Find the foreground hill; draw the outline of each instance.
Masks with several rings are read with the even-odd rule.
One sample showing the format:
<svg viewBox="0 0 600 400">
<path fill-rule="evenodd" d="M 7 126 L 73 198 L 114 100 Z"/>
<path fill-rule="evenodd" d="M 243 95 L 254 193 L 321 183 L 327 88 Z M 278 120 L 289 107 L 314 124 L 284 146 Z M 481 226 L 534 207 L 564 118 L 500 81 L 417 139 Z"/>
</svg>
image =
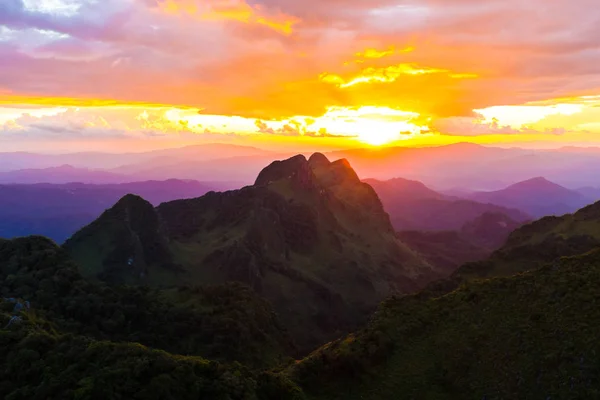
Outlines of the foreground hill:
<svg viewBox="0 0 600 400">
<path fill-rule="evenodd" d="M 153 204 L 157 205 L 163 202 L 177 199 L 198 197 L 212 190 L 223 190 L 230 187 L 221 183 L 174 180 L 151 181 L 96 185 L 80 183 L 57 184 L 13 185 L 0 185 L 0 237 L 8 238 L 32 235 L 41 235 L 49 237 L 60 244 L 77 231 L 92 221 L 126 194 L 131 193 L 142 196 Z"/>
<path fill-rule="evenodd" d="M 540 177 L 517 183 L 499 191 L 487 192 L 477 192 L 469 195 L 469 199 L 484 203 L 489 203 L 505 207 L 517 208 L 524 211 L 537 218 L 549 215 L 560 215 L 573 212 L 587 204 L 589 200 L 584 195 L 576 191 L 565 188 L 544 178 Z"/>
<path fill-rule="evenodd" d="M 67 242 L 65 246 L 87 275 L 115 282 L 141 283 L 153 285 L 210 284 L 238 281 L 248 284 L 272 303 L 300 346 L 305 350 L 333 338 L 366 318 L 380 300 L 391 294 L 412 292 L 441 275 L 399 240 L 374 190 L 368 184 L 362 183 L 345 159 L 332 162 L 317 152 L 308 161 L 303 155 L 272 163 L 260 173 L 254 185 L 224 193 L 209 193 L 201 198 L 164 203 L 155 209 L 140 197 L 128 196 Z"/>
<path fill-rule="evenodd" d="M 293 343 L 268 304 L 250 289 L 240 284 L 229 284 L 200 288 L 188 287 L 166 290 L 155 290 L 142 287 L 109 287 L 102 283 L 86 281 L 64 251 L 46 238 L 30 237 L 8 241 L 0 239 L 0 299 L 4 299 L 0 310 L 11 311 L 16 304 L 6 300 L 12 298 L 30 302 L 32 323 L 45 330 L 88 337 L 94 340 L 107 340 L 115 342 L 136 342 L 154 348 L 182 355 L 197 355 L 221 361 L 239 361 L 254 367 L 273 367 L 296 353 Z M 7 326 L 9 320 L 3 319 L 0 323 L 0 328 Z M 6 348 L 8 342 L 3 342 L 2 348 Z M 48 321 L 42 323 L 38 319 Z"/>
<path fill-rule="evenodd" d="M 364 180 L 375 189 L 391 219 L 394 228 L 399 231 L 408 230 L 434 231 L 459 230 L 467 223 L 487 213 L 503 214 L 515 221 L 520 222 L 532 219 L 527 214 L 514 208 L 510 208 L 463 199 L 459 199 L 441 194 L 425 186 L 420 182 L 396 178 L 386 181 L 381 181 L 373 179 Z"/>
<path fill-rule="evenodd" d="M 538 270 L 508 278 L 498 278 L 482 282 L 470 283 L 456 291 L 439 298 L 412 296 L 394 298 L 385 302 L 367 327 L 355 334 L 327 345 L 289 369 L 288 373 L 304 390 L 311 399 L 471 399 L 585 399 L 599 397 L 600 344 L 597 333 L 600 329 L 600 309 L 597 305 L 599 298 L 597 289 L 600 284 L 600 250 L 585 255 L 561 260 Z"/>
</svg>

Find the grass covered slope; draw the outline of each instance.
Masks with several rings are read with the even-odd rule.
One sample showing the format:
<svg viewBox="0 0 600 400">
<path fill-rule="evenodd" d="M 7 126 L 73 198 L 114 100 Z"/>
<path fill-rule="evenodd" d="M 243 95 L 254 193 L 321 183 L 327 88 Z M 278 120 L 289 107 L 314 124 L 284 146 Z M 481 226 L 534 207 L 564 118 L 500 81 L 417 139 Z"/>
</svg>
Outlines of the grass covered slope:
<svg viewBox="0 0 600 400">
<path fill-rule="evenodd" d="M 516 276 L 469 283 L 457 290 L 439 298 L 412 296 L 391 299 L 385 302 L 367 327 L 353 335 L 325 346 L 291 368 L 288 373 L 312 399 L 474 399 L 587 399 L 600 397 L 600 291 L 600 250 L 585 255 L 561 259 L 554 264 Z"/>
<path fill-rule="evenodd" d="M 69 251 L 74 259 L 83 269 L 83 273 L 109 282 L 120 283 L 136 283 L 145 278 L 148 274 L 157 275 L 177 272 L 181 268 L 174 264 L 168 246 L 168 239 L 158 216 L 150 203 L 138 196 L 132 195 L 126 195 L 111 208 L 103 213 L 98 219 L 82 229 L 65 243 L 64 247 Z"/>
<path fill-rule="evenodd" d="M 182 287 L 170 290 L 158 290 L 141 287 L 116 286 L 110 287 L 103 283 L 91 282 L 82 277 L 66 252 L 47 239 L 38 236 L 8 241 L 0 239 L 0 298 L 19 298 L 30 302 L 36 316 L 51 322 L 51 330 L 119 342 L 138 342 L 147 346 L 183 355 L 197 355 L 221 361 L 239 361 L 253 367 L 270 367 L 285 361 L 296 353 L 293 344 L 269 304 L 250 289 L 240 284 L 230 284 L 201 288 Z"/>
<path fill-rule="evenodd" d="M 302 155 L 271 163 L 259 174 L 254 185 L 238 190 L 221 193 L 211 192 L 201 198 L 168 202 L 152 210 L 137 197 L 133 208 L 144 210 L 146 227 L 140 231 L 126 222 L 127 212 L 111 211 L 73 237 L 65 246 L 88 274 L 117 282 L 140 282 L 155 286 L 193 284 L 217 284 L 234 281 L 244 282 L 271 302 L 301 348 L 307 351 L 352 329 L 364 321 L 382 299 L 394 293 L 409 293 L 422 287 L 440 274 L 398 239 L 376 193 L 369 185 L 362 183 L 345 159 L 332 162 L 318 152 L 308 160 Z M 153 268 L 140 269 L 128 266 L 131 254 Z M 128 237 L 126 247 L 118 240 L 107 243 L 105 237 Z M 150 251 L 158 251 L 159 257 L 151 258 L 144 255 Z M 167 242 L 167 256 L 163 251 Z"/>
</svg>

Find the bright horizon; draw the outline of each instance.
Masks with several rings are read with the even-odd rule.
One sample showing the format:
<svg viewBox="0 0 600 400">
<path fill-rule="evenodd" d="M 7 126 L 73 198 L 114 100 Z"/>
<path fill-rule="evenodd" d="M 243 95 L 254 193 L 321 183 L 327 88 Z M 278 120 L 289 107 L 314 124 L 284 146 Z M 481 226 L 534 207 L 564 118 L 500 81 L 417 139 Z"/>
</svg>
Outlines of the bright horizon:
<svg viewBox="0 0 600 400">
<path fill-rule="evenodd" d="M 239 0 L 3 0 L 0 11 L 0 151 L 65 152 L 91 151 L 118 152 L 143 151 L 215 142 L 254 146 L 276 151 L 330 150 L 374 146 L 437 146 L 465 142 L 502 147 L 555 148 L 566 146 L 600 146 L 600 75 L 594 15 L 588 11 L 594 4 L 591 0 L 542 2 L 492 1 L 485 2 L 463 1 L 411 0 L 399 5 L 392 0 L 347 1 L 342 8 L 335 1 Z"/>
</svg>

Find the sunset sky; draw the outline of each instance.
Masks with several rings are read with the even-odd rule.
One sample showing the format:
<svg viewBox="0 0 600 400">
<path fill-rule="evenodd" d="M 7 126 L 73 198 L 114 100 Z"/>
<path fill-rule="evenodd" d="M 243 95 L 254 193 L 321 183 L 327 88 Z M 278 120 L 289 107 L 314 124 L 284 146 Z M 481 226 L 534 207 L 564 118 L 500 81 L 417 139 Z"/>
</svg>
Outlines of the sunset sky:
<svg viewBox="0 0 600 400">
<path fill-rule="evenodd" d="M 0 151 L 133 151 L 208 142 L 228 142 L 276 149 L 305 148 L 339 148 L 386 145 L 419 146 L 463 142 L 532 147 L 558 147 L 566 145 L 600 145 L 600 14 L 596 0 L 73 0 L 0 0 Z"/>
</svg>

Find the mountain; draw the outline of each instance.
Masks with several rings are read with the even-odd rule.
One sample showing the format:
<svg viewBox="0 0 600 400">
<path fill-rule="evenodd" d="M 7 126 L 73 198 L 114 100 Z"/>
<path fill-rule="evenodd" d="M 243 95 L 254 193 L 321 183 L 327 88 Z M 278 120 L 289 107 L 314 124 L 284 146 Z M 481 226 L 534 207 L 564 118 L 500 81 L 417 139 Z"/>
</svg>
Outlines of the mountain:
<svg viewBox="0 0 600 400">
<path fill-rule="evenodd" d="M 210 192 L 201 198 L 164 203 L 155 209 L 143 199 L 134 197 L 124 199 L 65 243 L 65 247 L 87 275 L 117 282 L 139 283 L 152 285 L 211 284 L 238 281 L 248 284 L 272 303 L 302 349 L 306 350 L 332 338 L 363 321 L 380 300 L 393 293 L 406 293 L 416 290 L 442 274 L 420 258 L 397 238 L 388 216 L 374 190 L 367 184 L 362 182 L 346 160 L 331 162 L 322 154 L 316 153 L 307 160 L 302 154 L 283 161 L 275 161 L 261 171 L 253 185 L 237 190 L 221 193 Z"/>
<path fill-rule="evenodd" d="M 600 284 L 600 250 L 595 250 L 589 254 L 563 259 L 537 270 L 516 276 L 469 283 L 457 290 L 440 298 L 424 298 L 418 295 L 392 298 L 382 305 L 368 326 L 354 334 L 326 345 L 299 363 L 289 367 L 286 374 L 302 387 L 307 398 L 332 400 L 413 398 L 418 399 L 580 399 L 597 397 L 599 384 L 600 344 L 596 339 L 600 324 L 600 310 L 597 306 L 597 289 Z"/>
<path fill-rule="evenodd" d="M 5 172 L 0 172 L 0 184 L 11 184 L 16 183 L 25 184 L 48 183 L 59 184 L 73 182 L 104 184 L 109 183 L 121 183 L 126 182 L 130 179 L 122 175 L 105 171 L 80 168 L 76 168 L 70 165 L 60 165 L 62 166 L 52 167 L 41 169 L 24 169 Z"/>
<path fill-rule="evenodd" d="M 228 184 L 216 182 L 202 182 L 174 180 L 161 181 L 136 182 L 121 184 L 94 185 L 75 183 L 57 185 L 51 184 L 21 185 L 0 185 L 0 237 L 10 238 L 19 236 L 38 235 L 48 236 L 57 242 L 61 243 L 77 231 L 92 221 L 126 194 L 131 193 L 143 196 L 155 205 L 171 200 L 198 197 L 210 191 L 231 188 Z"/>
<path fill-rule="evenodd" d="M 494 204 L 505 207 L 509 207 L 520 209 L 537 218 L 549 215 L 561 215 L 575 211 L 588 203 L 588 199 L 578 192 L 571 190 L 549 181 L 543 177 L 538 177 L 514 184 L 502 190 L 490 192 L 477 192 L 470 195 L 470 199 L 478 202 Z"/>
<path fill-rule="evenodd" d="M 501 213 L 518 222 L 526 221 L 532 218 L 520 210 L 482 203 L 470 200 L 459 199 L 441 194 L 429 188 L 421 182 L 397 178 L 387 181 L 382 181 L 371 179 L 364 180 L 373 187 L 379 196 L 386 210 L 389 214 L 394 228 L 399 231 L 408 230 L 436 231 L 455 230 L 460 230 L 464 224 L 486 213 Z"/>
</svg>

